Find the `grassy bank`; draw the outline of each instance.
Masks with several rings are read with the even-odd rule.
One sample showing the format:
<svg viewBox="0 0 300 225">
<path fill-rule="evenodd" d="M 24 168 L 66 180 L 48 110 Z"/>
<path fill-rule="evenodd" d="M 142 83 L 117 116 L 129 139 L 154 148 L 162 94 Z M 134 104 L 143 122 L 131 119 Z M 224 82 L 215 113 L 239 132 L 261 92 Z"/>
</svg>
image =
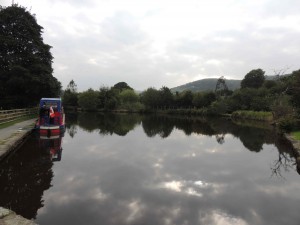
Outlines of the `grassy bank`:
<svg viewBox="0 0 300 225">
<path fill-rule="evenodd" d="M 25 121 L 31 119 L 37 118 L 37 115 L 31 115 L 22 117 L 19 118 L 11 121 L 5 122 L 0 124 L 0 129 L 2 129 L 13 125 L 17 123 Z"/>
<path fill-rule="evenodd" d="M 300 131 L 294 131 L 296 132 L 292 132 L 291 134 L 295 140 L 296 140 L 300 141 Z"/>
<path fill-rule="evenodd" d="M 232 113 L 232 118 L 241 119 L 245 119 L 261 121 L 271 121 L 273 120 L 273 116 L 271 112 L 267 112 L 259 111 L 260 112 L 254 111 L 250 111 L 243 110 L 239 111 L 236 111 Z"/>
</svg>

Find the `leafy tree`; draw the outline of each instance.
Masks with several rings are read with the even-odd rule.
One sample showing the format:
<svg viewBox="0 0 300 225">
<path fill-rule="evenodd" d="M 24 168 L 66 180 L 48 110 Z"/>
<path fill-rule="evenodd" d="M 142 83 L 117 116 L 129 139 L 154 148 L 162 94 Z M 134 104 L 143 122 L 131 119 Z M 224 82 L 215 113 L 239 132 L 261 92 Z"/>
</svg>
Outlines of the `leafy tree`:
<svg viewBox="0 0 300 225">
<path fill-rule="evenodd" d="M 73 79 L 72 79 L 67 86 L 66 90 L 70 91 L 72 93 L 77 93 L 77 86 Z"/>
<path fill-rule="evenodd" d="M 198 108 L 211 106 L 212 102 L 216 101 L 216 94 L 213 92 L 199 92 L 195 94 L 194 93 L 193 104 L 193 105 Z"/>
<path fill-rule="evenodd" d="M 159 91 L 159 97 L 160 95 L 159 101 L 159 105 L 162 107 L 171 107 L 173 103 L 173 95 L 170 89 L 169 88 L 164 86 L 165 87 L 162 87 Z"/>
<path fill-rule="evenodd" d="M 120 101 L 119 96 L 119 90 L 115 89 L 116 88 L 101 87 L 98 96 L 98 108 L 111 109 L 109 110 L 114 109 L 118 106 Z"/>
<path fill-rule="evenodd" d="M 133 90 L 133 88 L 132 88 L 125 82 L 120 82 L 116 84 L 113 86 L 113 88 L 118 90 L 121 91 L 125 90 L 126 89 Z"/>
<path fill-rule="evenodd" d="M 300 114 L 300 70 L 299 70 L 292 72 L 292 78 L 294 81 L 290 91 L 291 93 L 292 99 L 291 99 L 293 106 L 297 109 L 298 113 L 299 116 Z"/>
<path fill-rule="evenodd" d="M 189 90 L 187 90 L 182 92 L 178 94 L 177 94 L 175 98 L 176 104 L 179 107 L 188 108 L 193 106 L 193 97 L 194 99 L 193 93 Z"/>
<path fill-rule="evenodd" d="M 223 75 L 222 77 L 221 77 L 217 80 L 216 89 L 215 87 L 215 92 L 219 98 L 221 96 L 226 96 L 228 94 L 229 90 L 227 86 L 226 81 Z"/>
<path fill-rule="evenodd" d="M 263 86 L 264 87 L 268 89 L 274 88 L 277 84 L 278 83 L 274 80 L 265 80 Z"/>
<path fill-rule="evenodd" d="M 141 93 L 141 100 L 143 104 L 147 107 L 152 108 L 158 107 L 159 104 L 158 104 L 160 100 L 160 96 L 159 91 L 154 88 L 148 88 L 147 90 Z"/>
<path fill-rule="evenodd" d="M 212 103 L 210 109 L 209 108 L 210 112 L 210 113 L 218 115 L 219 114 L 224 114 L 228 112 L 228 104 L 226 104 L 226 101 L 218 100 L 220 101 L 216 101 Z"/>
<path fill-rule="evenodd" d="M 90 88 L 90 89 L 79 94 L 78 101 L 79 106 L 83 109 L 89 111 L 91 111 L 96 110 L 98 101 L 98 97 L 99 93 Z"/>
<path fill-rule="evenodd" d="M 37 101 L 42 97 L 55 97 L 59 96 L 61 87 L 60 82 L 52 76 L 52 60 L 53 58 L 50 51 L 51 46 L 43 43 L 42 34 L 42 27 L 38 25 L 35 17 L 28 11 L 24 8 L 17 5 L 13 5 L 8 7 L 4 7 L 0 6 L 0 79 L 0 105 L 5 108 L 16 107 L 23 107 L 32 105 L 36 105 Z"/>
<path fill-rule="evenodd" d="M 108 87 L 104 87 L 104 86 L 100 88 L 98 98 L 98 107 L 101 108 L 105 108 L 105 103 L 107 102 L 108 98 L 109 98 L 108 93 L 110 89 Z"/>
<path fill-rule="evenodd" d="M 120 94 L 120 98 L 122 103 L 134 103 L 138 102 L 139 98 L 139 97 L 133 90 L 129 89 L 127 89 L 123 90 Z"/>
<path fill-rule="evenodd" d="M 285 94 L 283 95 L 277 95 L 275 99 L 273 101 L 271 107 L 272 112 L 274 119 L 278 119 L 290 117 L 293 113 L 293 108 L 291 104 L 290 103 L 291 96 L 285 95 Z"/>
<path fill-rule="evenodd" d="M 265 72 L 264 71 L 260 69 L 255 69 L 257 70 L 252 70 L 248 73 L 246 74 L 244 78 L 241 82 L 241 88 L 258 88 L 262 86 L 265 80 L 265 75 L 264 77 Z"/>
<path fill-rule="evenodd" d="M 63 94 L 63 101 L 65 105 L 77 106 L 78 104 L 78 98 L 77 87 L 76 83 L 72 80 L 71 80 L 68 85 L 66 89 Z"/>
<path fill-rule="evenodd" d="M 251 102 L 253 98 L 256 94 L 256 90 L 255 89 L 247 88 L 243 88 L 245 89 L 240 89 L 235 91 L 231 97 L 234 102 L 231 103 L 240 107 L 237 109 L 246 110 L 250 110 L 251 108 Z"/>
</svg>

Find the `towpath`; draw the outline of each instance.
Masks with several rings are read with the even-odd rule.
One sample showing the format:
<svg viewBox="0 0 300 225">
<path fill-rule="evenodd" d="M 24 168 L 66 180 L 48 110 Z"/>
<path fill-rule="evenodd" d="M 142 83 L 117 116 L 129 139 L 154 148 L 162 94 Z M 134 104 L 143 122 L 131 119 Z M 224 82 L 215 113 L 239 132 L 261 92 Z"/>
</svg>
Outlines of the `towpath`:
<svg viewBox="0 0 300 225">
<path fill-rule="evenodd" d="M 34 128 L 35 120 L 37 119 L 31 119 L 29 120 L 23 121 L 12 125 L 8 127 L 0 129 L 0 160 L 2 159 L 19 145 L 23 142 L 26 137 L 31 133 L 33 128 Z"/>
</svg>

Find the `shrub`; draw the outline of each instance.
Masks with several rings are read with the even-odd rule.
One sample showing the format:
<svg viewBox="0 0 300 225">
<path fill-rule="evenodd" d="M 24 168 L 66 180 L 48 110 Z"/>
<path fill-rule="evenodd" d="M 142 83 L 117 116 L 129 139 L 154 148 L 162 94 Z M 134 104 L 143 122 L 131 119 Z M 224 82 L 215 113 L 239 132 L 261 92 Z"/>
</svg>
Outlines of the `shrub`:
<svg viewBox="0 0 300 225">
<path fill-rule="evenodd" d="M 284 132 L 288 132 L 288 133 L 296 129 L 297 125 L 297 122 L 295 118 L 291 117 L 287 117 L 282 119 L 281 119 L 278 124 L 279 125 L 279 129 Z"/>
</svg>

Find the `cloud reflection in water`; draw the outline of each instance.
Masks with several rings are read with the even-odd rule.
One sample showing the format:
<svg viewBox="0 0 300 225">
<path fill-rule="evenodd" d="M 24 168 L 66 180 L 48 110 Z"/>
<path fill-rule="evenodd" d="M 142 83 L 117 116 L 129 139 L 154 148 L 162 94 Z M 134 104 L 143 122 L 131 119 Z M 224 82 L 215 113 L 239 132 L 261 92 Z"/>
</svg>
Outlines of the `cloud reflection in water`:
<svg viewBox="0 0 300 225">
<path fill-rule="evenodd" d="M 128 126 L 135 128 L 128 131 L 122 125 L 122 136 L 113 132 L 105 136 L 98 132 L 92 132 L 77 126 L 77 133 L 73 138 L 66 135 L 64 149 L 64 161 L 53 168 L 55 174 L 52 188 L 44 194 L 45 206 L 39 213 L 37 222 L 44 224 L 61 224 L 67 220 L 71 224 L 84 224 L 88 220 L 90 224 L 106 224 L 110 225 L 119 224 L 186 224 L 190 225 L 199 224 L 234 224 L 238 225 L 255 224 L 292 224 L 296 221 L 300 220 L 300 216 L 291 210 L 296 208 L 300 199 L 297 195 L 291 194 L 300 192 L 300 183 L 295 171 L 285 174 L 287 182 L 270 177 L 270 163 L 277 153 L 275 147 L 276 140 L 271 141 L 272 131 L 261 132 L 254 129 L 252 132 L 266 133 L 263 140 L 258 142 L 267 143 L 262 146 L 262 151 L 256 152 L 249 151 L 235 135 L 239 127 L 224 122 L 224 127 L 232 133 L 225 136 L 225 142 L 220 145 L 212 135 L 199 135 L 201 128 L 187 137 L 181 129 L 173 129 L 168 137 L 153 134 L 155 127 L 151 126 L 151 137 L 149 138 L 142 125 Z M 210 133 L 219 133 L 218 129 L 208 129 Z M 181 121 L 175 126 L 183 127 L 185 122 Z M 249 136 L 251 129 L 247 128 Z"/>
</svg>

